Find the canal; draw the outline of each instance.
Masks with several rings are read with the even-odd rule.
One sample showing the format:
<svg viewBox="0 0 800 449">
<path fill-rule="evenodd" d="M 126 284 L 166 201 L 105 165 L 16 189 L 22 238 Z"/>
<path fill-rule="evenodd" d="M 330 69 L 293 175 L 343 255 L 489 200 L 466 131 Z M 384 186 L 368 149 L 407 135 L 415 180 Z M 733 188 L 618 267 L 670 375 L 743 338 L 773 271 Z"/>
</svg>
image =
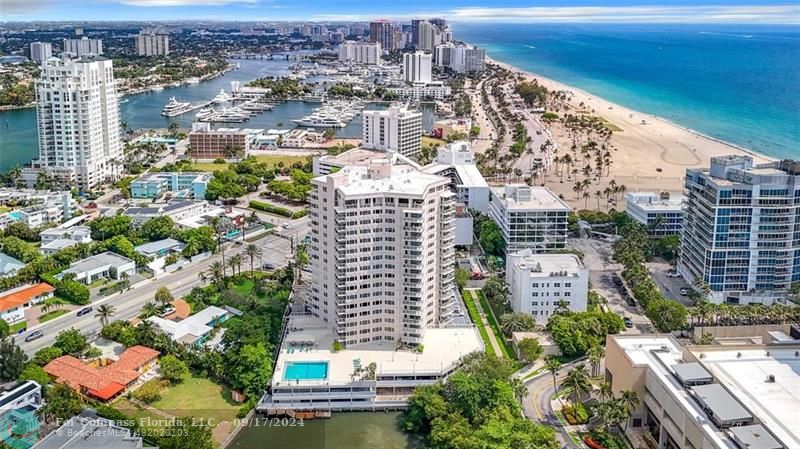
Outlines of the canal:
<svg viewBox="0 0 800 449">
<path fill-rule="evenodd" d="M 197 103 L 210 100 L 222 89 L 229 93 L 233 81 L 244 83 L 260 77 L 285 75 L 289 73 L 289 61 L 282 59 L 274 60 L 236 60 L 240 68 L 228 72 L 220 77 L 193 85 L 184 85 L 157 92 L 151 92 L 125 96 L 120 103 L 121 120 L 127 123 L 130 129 L 151 128 L 167 128 L 171 122 L 176 122 L 183 128 L 189 128 L 194 120 L 195 111 L 171 118 L 160 116 L 161 109 L 174 97 L 179 101 Z M 0 171 L 4 172 L 13 167 L 26 164 L 38 156 L 38 139 L 35 107 L 16 110 L 0 112 Z M 293 128 L 292 119 L 300 118 L 310 113 L 318 104 L 290 101 L 281 103 L 271 110 L 262 112 L 243 124 L 218 124 L 217 127 L 241 127 L 261 129 L 267 129 L 280 127 Z M 337 130 L 338 137 L 361 137 L 361 118 L 359 114 L 347 127 Z M 423 129 L 431 129 L 434 118 L 432 105 L 423 105 Z M 370 104 L 369 109 L 386 107 L 384 105 Z"/>
<path fill-rule="evenodd" d="M 260 449 L 264 448 L 275 449 L 422 449 L 426 446 L 420 439 L 402 431 L 398 426 L 401 412 L 353 412 L 351 413 L 334 413 L 332 419 L 321 419 L 305 421 L 300 426 L 297 422 L 293 424 L 288 420 L 274 422 L 266 418 L 260 419 L 241 431 L 228 447 L 228 449 Z"/>
</svg>

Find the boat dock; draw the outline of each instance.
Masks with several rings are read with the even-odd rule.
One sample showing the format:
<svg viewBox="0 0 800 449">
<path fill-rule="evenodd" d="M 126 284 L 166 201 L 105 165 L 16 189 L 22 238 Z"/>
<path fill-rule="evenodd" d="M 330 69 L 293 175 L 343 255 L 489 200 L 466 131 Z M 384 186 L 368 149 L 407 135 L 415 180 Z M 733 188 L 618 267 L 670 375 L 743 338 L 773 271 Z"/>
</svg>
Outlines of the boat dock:
<svg viewBox="0 0 800 449">
<path fill-rule="evenodd" d="M 168 117 L 173 117 L 182 115 L 202 108 L 210 106 L 214 101 L 207 101 L 202 103 L 191 105 L 187 107 L 174 112 L 169 113 L 162 111 L 162 115 Z"/>
</svg>

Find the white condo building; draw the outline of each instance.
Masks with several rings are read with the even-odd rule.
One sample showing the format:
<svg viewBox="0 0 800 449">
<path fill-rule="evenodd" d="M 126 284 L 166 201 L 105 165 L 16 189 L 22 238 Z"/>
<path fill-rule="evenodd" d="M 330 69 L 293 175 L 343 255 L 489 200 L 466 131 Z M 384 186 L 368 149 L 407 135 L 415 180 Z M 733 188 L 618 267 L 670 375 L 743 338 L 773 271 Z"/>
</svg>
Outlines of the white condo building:
<svg viewBox="0 0 800 449">
<path fill-rule="evenodd" d="M 432 54 L 418 51 L 411 53 L 407 53 L 403 55 L 403 71 L 404 79 L 407 83 L 416 84 L 425 84 L 433 82 L 431 73 L 432 69 Z"/>
<path fill-rule="evenodd" d="M 680 234 L 683 223 L 683 205 L 684 199 L 683 195 L 677 194 L 645 192 L 630 192 L 625 195 L 626 205 L 626 212 L 635 220 L 646 227 L 651 237 L 661 237 Z"/>
<path fill-rule="evenodd" d="M 791 284 L 800 280 L 800 232 L 800 162 L 787 160 L 755 165 L 750 156 L 723 156 L 711 158 L 710 169 L 688 169 L 685 182 L 685 212 L 678 272 L 692 285 L 699 278 L 711 288 L 710 301 L 717 303 L 725 302 L 735 304 L 757 303 L 770 304 L 784 299 Z"/>
<path fill-rule="evenodd" d="M 169 54 L 169 34 L 164 32 L 159 32 L 152 30 L 142 30 L 136 37 L 135 45 L 138 56 L 165 56 Z"/>
<path fill-rule="evenodd" d="M 362 146 L 366 148 L 397 152 L 404 156 L 411 157 L 420 151 L 422 131 L 422 112 L 411 110 L 403 106 L 393 105 L 387 109 L 381 110 L 366 110 L 362 112 L 363 123 L 362 128 Z"/>
<path fill-rule="evenodd" d="M 537 254 L 530 249 L 508 254 L 506 268 L 506 282 L 510 286 L 511 298 L 511 305 L 514 311 L 532 315 L 538 324 L 544 325 L 554 313 L 562 305 L 571 311 L 578 312 L 585 311 L 587 307 L 588 285 L 588 271 L 577 256 L 573 254 Z"/>
<path fill-rule="evenodd" d="M 455 195 L 450 191 L 448 178 L 428 174 L 408 165 L 393 165 L 387 159 L 372 161 L 369 166 L 349 166 L 336 173 L 314 178 L 311 196 L 311 241 L 309 254 L 312 274 L 312 285 L 308 304 L 311 314 L 329 323 L 340 341 L 348 346 L 381 341 L 397 342 L 411 346 L 421 345 L 427 329 L 447 321 L 456 307 L 454 285 L 454 241 Z"/>
<path fill-rule="evenodd" d="M 35 89 L 36 93 L 39 146 L 39 158 L 33 164 L 44 169 L 54 176 L 67 182 L 74 182 L 82 188 L 91 188 L 106 180 L 115 179 L 120 171 L 118 163 L 122 158 L 122 146 L 120 134 L 118 95 L 111 61 L 103 58 L 84 58 L 76 60 L 51 58 L 44 63 L 40 77 L 36 81 Z"/>
<path fill-rule="evenodd" d="M 83 37 L 79 39 L 63 39 L 63 52 L 68 53 L 71 57 L 80 58 L 86 56 L 97 56 L 103 54 L 102 39 L 90 39 L 86 37 Z"/>
<path fill-rule="evenodd" d="M 547 187 L 532 187 L 522 184 L 513 184 L 503 187 L 493 187 L 490 191 L 489 216 L 499 225 L 505 241 L 507 254 L 521 249 L 530 248 L 536 252 L 541 252 L 565 248 L 568 229 L 567 217 L 571 210 L 570 206 L 562 200 Z"/>
<path fill-rule="evenodd" d="M 347 41 L 340 45 L 338 60 L 341 62 L 349 63 L 368 64 L 373 65 L 380 63 L 381 53 L 381 44 L 378 42 L 361 42 Z"/>
<path fill-rule="evenodd" d="M 440 45 L 435 48 L 434 57 L 437 66 L 450 69 L 458 73 L 462 73 L 481 72 L 485 70 L 485 50 L 461 44 L 455 44 L 452 42 Z"/>
<path fill-rule="evenodd" d="M 42 64 L 46 60 L 52 57 L 52 44 L 48 42 L 34 42 L 30 44 L 30 48 L 31 60 L 40 64 Z"/>
<path fill-rule="evenodd" d="M 450 178 L 458 196 L 457 201 L 484 214 L 488 213 L 490 190 L 489 186 L 475 164 L 474 156 L 469 141 L 458 141 L 439 148 L 435 161 L 422 169 L 426 172 Z"/>
<path fill-rule="evenodd" d="M 452 34 L 446 25 L 433 23 L 432 21 L 420 21 L 417 26 L 417 42 L 416 49 L 431 52 L 439 45 L 452 40 Z"/>
</svg>

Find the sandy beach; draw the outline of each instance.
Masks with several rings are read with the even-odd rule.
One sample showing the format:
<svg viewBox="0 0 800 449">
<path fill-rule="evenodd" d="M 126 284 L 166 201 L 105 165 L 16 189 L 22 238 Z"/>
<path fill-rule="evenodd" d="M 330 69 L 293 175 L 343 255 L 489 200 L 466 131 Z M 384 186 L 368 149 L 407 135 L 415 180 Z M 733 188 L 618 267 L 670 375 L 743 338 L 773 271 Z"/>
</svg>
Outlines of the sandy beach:
<svg viewBox="0 0 800 449">
<path fill-rule="evenodd" d="M 539 84 L 556 91 L 568 91 L 572 93 L 570 101 L 571 113 L 582 109 L 604 119 L 621 130 L 615 129 L 611 140 L 616 150 L 613 155 L 613 164 L 606 182 L 611 179 L 626 186 L 628 191 L 653 191 L 682 192 L 686 168 L 708 167 L 711 156 L 734 154 L 749 154 L 757 164 L 773 160 L 765 156 L 723 141 L 706 136 L 656 116 L 629 109 L 573 87 L 495 60 L 489 60 L 495 64 L 521 74 L 528 80 L 536 79 Z M 547 185 L 578 207 L 583 208 L 586 201 L 576 199 L 572 191 L 572 182 L 560 182 L 560 177 L 550 173 L 547 179 Z M 549 128 L 563 153 L 572 145 L 561 123 L 555 123 Z M 596 203 L 594 197 L 590 202 L 589 207 Z"/>
</svg>

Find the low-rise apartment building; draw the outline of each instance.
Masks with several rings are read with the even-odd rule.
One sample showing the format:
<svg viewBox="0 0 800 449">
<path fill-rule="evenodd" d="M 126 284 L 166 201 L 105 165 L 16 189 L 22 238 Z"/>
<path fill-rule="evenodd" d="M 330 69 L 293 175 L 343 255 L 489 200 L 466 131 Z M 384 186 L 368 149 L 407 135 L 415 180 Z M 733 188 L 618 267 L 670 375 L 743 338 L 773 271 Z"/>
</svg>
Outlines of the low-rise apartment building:
<svg viewBox="0 0 800 449">
<path fill-rule="evenodd" d="M 175 222 L 194 218 L 206 214 L 212 209 L 207 201 L 178 200 L 165 204 L 154 204 L 149 206 L 131 207 L 124 211 L 125 215 L 131 217 L 134 226 L 140 226 L 151 219 L 161 216 L 169 216 Z"/>
<path fill-rule="evenodd" d="M 529 248 L 536 252 L 543 252 L 565 248 L 568 229 L 567 219 L 571 209 L 569 205 L 561 199 L 547 187 L 532 187 L 522 184 L 513 184 L 503 187 L 492 187 L 490 191 L 489 215 L 497 224 L 501 230 L 506 246 L 506 254 L 522 249 Z"/>
<path fill-rule="evenodd" d="M 647 228 L 650 237 L 661 237 L 680 234 L 683 226 L 683 208 L 684 196 L 679 194 L 644 192 L 630 192 L 625 195 L 626 205 L 626 212 L 635 220 Z"/>
<path fill-rule="evenodd" d="M 539 325 L 544 325 L 553 314 L 562 307 L 569 311 L 579 312 L 587 310 L 589 271 L 575 254 L 538 254 L 528 248 L 508 254 L 506 265 L 506 281 L 510 288 L 511 296 L 511 305 L 514 311 L 531 315 Z"/>
<path fill-rule="evenodd" d="M 468 141 L 458 141 L 439 148 L 436 159 L 422 170 L 426 172 L 450 178 L 457 197 L 457 201 L 484 214 L 488 212 L 490 192 L 490 187 L 476 166 L 473 153 Z"/>
<path fill-rule="evenodd" d="M 189 136 L 191 151 L 191 158 L 205 160 L 224 159 L 241 159 L 247 156 L 257 136 L 262 133 L 263 129 L 235 128 L 212 128 L 210 123 L 204 122 L 194 122 Z"/>
<path fill-rule="evenodd" d="M 185 198 L 204 199 L 207 186 L 212 177 L 212 173 L 202 172 L 157 172 L 144 174 L 131 183 L 131 198 L 158 198 L 169 192 L 175 198 Z"/>
</svg>

